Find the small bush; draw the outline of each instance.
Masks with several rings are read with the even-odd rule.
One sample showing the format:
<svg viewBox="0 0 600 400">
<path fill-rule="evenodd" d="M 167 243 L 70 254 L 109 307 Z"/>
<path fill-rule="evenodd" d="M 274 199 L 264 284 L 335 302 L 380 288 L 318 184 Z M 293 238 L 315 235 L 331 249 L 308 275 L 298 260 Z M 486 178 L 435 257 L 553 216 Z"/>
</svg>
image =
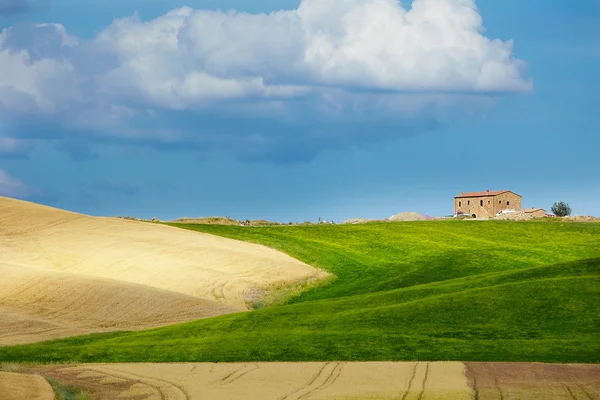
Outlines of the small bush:
<svg viewBox="0 0 600 400">
<path fill-rule="evenodd" d="M 551 208 L 552 212 L 558 217 L 563 217 L 568 216 L 571 214 L 572 210 L 568 204 L 562 201 L 558 201 L 560 202 L 555 202 Z"/>
<path fill-rule="evenodd" d="M 261 300 L 253 300 L 251 303 L 251 307 L 256 310 L 257 310 L 265 308 L 265 305 L 263 301 Z"/>
</svg>

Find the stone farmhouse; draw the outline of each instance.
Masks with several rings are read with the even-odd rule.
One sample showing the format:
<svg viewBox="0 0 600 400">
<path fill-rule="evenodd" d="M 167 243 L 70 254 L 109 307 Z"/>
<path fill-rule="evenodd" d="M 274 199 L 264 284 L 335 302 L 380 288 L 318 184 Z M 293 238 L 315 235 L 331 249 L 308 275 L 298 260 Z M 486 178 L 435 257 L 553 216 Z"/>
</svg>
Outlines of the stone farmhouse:
<svg viewBox="0 0 600 400">
<path fill-rule="evenodd" d="M 484 192 L 473 192 L 467 193 L 463 192 L 454 198 L 454 213 L 470 215 L 476 218 L 493 218 L 500 210 L 511 209 L 517 211 L 521 211 L 522 196 L 508 190 L 492 191 L 487 190 Z"/>
</svg>

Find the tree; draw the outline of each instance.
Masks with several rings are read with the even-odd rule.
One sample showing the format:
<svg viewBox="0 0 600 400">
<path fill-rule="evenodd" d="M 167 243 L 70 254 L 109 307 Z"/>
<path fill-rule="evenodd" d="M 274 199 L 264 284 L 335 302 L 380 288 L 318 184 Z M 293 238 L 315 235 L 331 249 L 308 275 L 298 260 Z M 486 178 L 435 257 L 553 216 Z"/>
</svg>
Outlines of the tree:
<svg viewBox="0 0 600 400">
<path fill-rule="evenodd" d="M 560 202 L 555 202 L 551 208 L 552 212 L 557 216 L 559 217 L 563 217 L 567 216 L 571 214 L 572 210 L 568 204 L 562 201 L 558 201 Z"/>
</svg>

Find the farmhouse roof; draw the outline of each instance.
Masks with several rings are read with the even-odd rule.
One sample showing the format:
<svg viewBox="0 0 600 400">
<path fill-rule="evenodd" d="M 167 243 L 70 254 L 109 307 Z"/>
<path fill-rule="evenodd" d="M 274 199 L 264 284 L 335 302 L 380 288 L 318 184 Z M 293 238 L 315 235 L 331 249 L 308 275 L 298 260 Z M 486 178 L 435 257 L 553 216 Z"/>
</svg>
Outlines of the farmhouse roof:
<svg viewBox="0 0 600 400">
<path fill-rule="evenodd" d="M 455 198 L 462 198 L 475 197 L 496 196 L 505 193 L 510 192 L 515 194 L 520 197 L 522 197 L 515 193 L 508 190 L 491 191 L 487 190 L 483 192 L 467 192 L 469 193 L 462 192 L 461 195 L 455 196 Z"/>
</svg>

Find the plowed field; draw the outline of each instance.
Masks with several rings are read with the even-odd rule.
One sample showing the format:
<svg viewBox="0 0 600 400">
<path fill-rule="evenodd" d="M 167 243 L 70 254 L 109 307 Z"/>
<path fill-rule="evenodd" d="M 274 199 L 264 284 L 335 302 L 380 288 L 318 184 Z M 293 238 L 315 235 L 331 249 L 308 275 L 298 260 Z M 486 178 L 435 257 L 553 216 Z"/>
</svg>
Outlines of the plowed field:
<svg viewBox="0 0 600 400">
<path fill-rule="evenodd" d="M 551 399 L 562 400 L 581 400 L 600 399 L 600 365 L 578 364 L 543 364 L 521 363 L 466 363 L 468 377 L 478 399 L 524 400 Z"/>
</svg>

